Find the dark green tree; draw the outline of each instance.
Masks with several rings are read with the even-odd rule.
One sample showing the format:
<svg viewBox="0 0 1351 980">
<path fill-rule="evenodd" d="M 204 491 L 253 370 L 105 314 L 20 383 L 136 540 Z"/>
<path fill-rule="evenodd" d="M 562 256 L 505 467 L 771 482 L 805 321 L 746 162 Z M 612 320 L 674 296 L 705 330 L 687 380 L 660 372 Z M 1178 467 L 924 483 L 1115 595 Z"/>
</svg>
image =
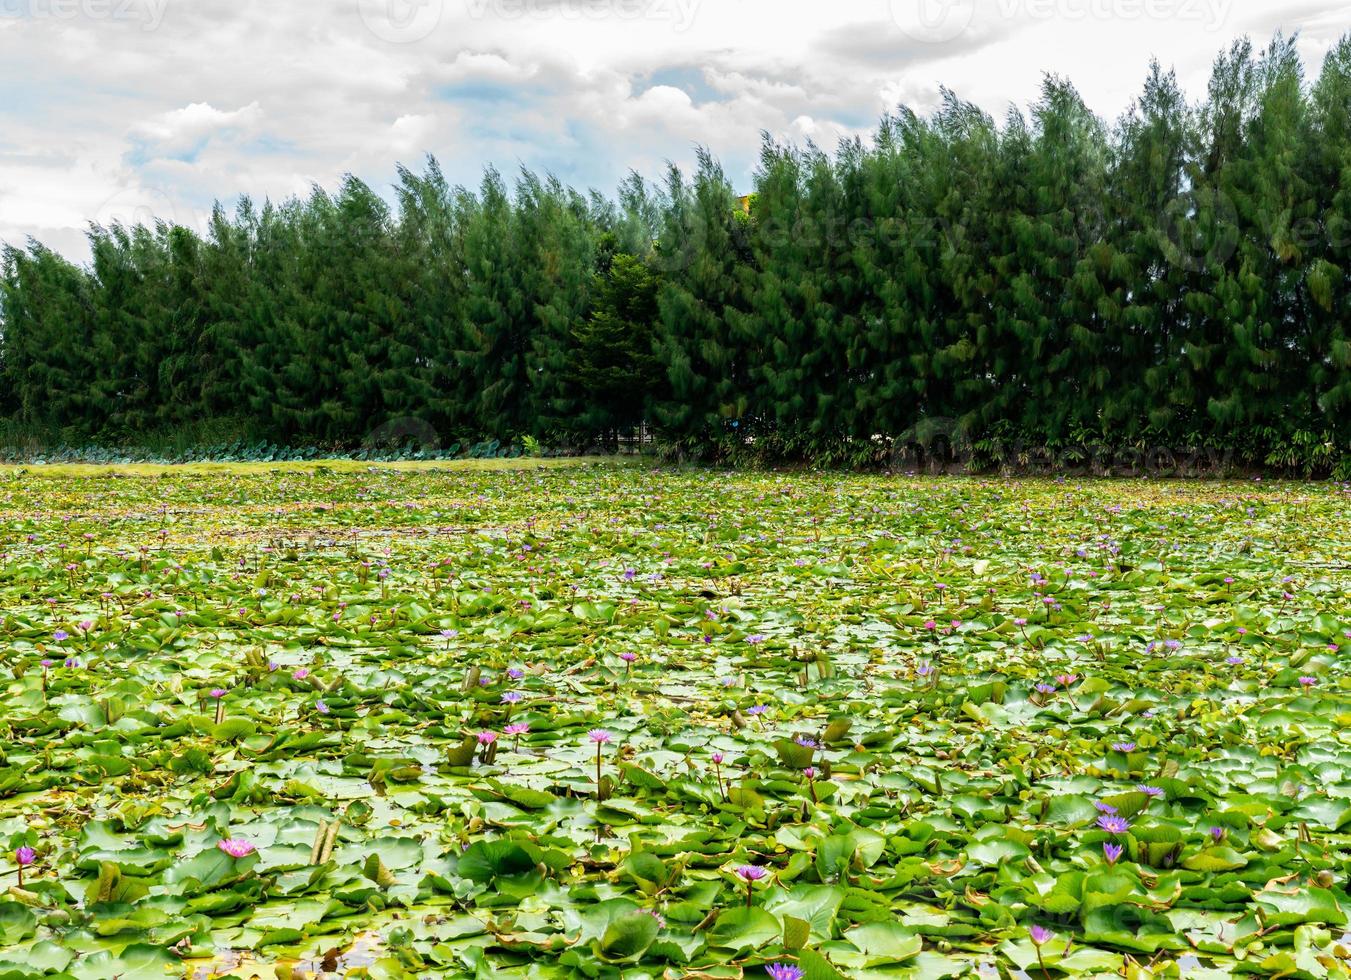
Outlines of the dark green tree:
<svg viewBox="0 0 1351 980">
<path fill-rule="evenodd" d="M 601 241 L 599 261 L 592 290 L 593 304 L 590 314 L 574 331 L 568 377 L 579 413 L 569 430 L 582 440 L 613 447 L 619 435 L 637 428 L 650 416 L 652 404 L 661 400 L 665 374 L 653 348 L 658 314 L 657 296 L 660 282 L 653 270 L 637 256 L 614 250 L 618 243 L 611 235 Z"/>
</svg>

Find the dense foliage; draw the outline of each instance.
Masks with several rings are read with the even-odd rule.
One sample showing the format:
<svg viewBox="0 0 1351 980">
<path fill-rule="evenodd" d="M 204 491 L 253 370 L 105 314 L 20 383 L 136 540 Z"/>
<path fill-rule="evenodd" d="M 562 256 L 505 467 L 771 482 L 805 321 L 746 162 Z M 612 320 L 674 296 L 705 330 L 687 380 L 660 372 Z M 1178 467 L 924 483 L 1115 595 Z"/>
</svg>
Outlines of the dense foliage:
<svg viewBox="0 0 1351 980">
<path fill-rule="evenodd" d="M 872 140 L 844 143 L 835 154 L 767 141 L 746 206 L 707 153 L 691 175 L 672 169 L 658 187 L 633 176 L 613 201 L 524 173 L 513 187 L 491 171 L 476 192 L 448 185 L 433 160 L 421 174 L 402 169 L 392 205 L 358 179 L 302 200 L 216 211 L 204 234 L 180 226 L 92 228 L 92 266 L 80 269 L 38 244 L 5 252 L 0 283 L 3 395 L 12 430 L 54 442 L 126 443 L 156 432 L 187 432 L 196 443 L 240 439 L 353 446 L 376 432 L 433 433 L 442 444 L 531 436 L 553 445 L 587 447 L 646 420 L 668 445 L 692 455 L 870 462 L 935 425 L 983 459 L 1028 451 L 1155 447 L 1220 450 L 1236 461 L 1329 472 L 1351 457 L 1351 38 L 1332 48 L 1317 78 L 1306 82 L 1292 40 L 1279 37 L 1262 53 L 1241 41 L 1217 59 L 1206 99 L 1189 105 L 1170 74 L 1154 65 L 1133 108 L 1112 126 L 1095 117 L 1068 83 L 1051 77 L 1028 117 L 1013 111 L 1001 124 L 949 93 L 930 118 L 902 110 L 885 118 Z"/>
<path fill-rule="evenodd" d="M 1351 581 L 1342 544 L 1351 536 L 1351 487 L 1323 484 L 1092 483 L 669 472 L 525 463 L 383 468 L 350 463 L 126 471 L 37 469 L 0 474 L 4 687 L 0 716 L 0 976 L 106 978 L 335 976 L 549 978 L 765 977 L 764 965 L 805 970 L 807 980 L 1082 975 L 1347 977 L 1351 860 Z"/>
</svg>

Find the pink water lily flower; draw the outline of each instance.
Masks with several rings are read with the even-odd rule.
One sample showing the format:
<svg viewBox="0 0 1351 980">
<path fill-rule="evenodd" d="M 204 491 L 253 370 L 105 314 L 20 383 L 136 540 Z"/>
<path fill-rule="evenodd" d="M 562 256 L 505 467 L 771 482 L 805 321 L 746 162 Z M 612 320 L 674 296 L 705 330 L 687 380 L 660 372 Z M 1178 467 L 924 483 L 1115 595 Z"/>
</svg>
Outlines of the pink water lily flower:
<svg viewBox="0 0 1351 980">
<path fill-rule="evenodd" d="M 240 859 L 252 854 L 256 851 L 256 847 L 252 842 L 238 838 L 231 838 L 218 841 L 217 847 L 232 858 Z"/>
</svg>

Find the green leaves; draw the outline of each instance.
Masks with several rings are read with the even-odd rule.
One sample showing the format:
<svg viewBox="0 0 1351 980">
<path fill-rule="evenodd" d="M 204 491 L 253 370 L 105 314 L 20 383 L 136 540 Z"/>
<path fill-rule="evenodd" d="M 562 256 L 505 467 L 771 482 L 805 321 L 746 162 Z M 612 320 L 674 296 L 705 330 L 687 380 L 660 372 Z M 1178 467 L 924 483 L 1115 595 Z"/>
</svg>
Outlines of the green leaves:
<svg viewBox="0 0 1351 980">
<path fill-rule="evenodd" d="M 662 860 L 649 852 L 636 852 L 629 855 L 622 866 L 639 890 L 647 894 L 654 894 L 665 886 L 670 879 L 670 873 Z"/>
<path fill-rule="evenodd" d="M 1347 915 L 1337 896 L 1327 889 L 1314 887 L 1291 891 L 1270 889 L 1258 893 L 1254 898 L 1262 910 L 1262 919 L 1270 926 L 1279 926 L 1303 923 L 1324 923 L 1340 927 L 1348 922 Z"/>
<path fill-rule="evenodd" d="M 102 903 L 113 904 L 129 903 L 147 894 L 148 890 L 147 886 L 134 878 L 124 877 L 120 864 L 110 861 L 101 861 L 98 865 L 98 877 L 90 883 L 86 892 L 86 901 L 92 904 Z M 208 863 L 215 865 L 215 860 L 209 862 L 200 859 L 196 865 L 205 870 Z M 165 879 L 167 884 L 174 884 L 176 880 L 166 875 Z"/>
<path fill-rule="evenodd" d="M 766 898 L 764 907 L 782 920 L 787 931 L 790 919 L 807 923 L 810 938 L 817 942 L 829 940 L 836 932 L 836 918 L 845 897 L 845 890 L 837 886 L 820 886 L 797 884 L 787 891 Z"/>
<path fill-rule="evenodd" d="M 540 859 L 537 849 L 513 841 L 500 840 L 477 842 L 469 846 L 459 858 L 457 865 L 459 873 L 470 880 L 482 883 L 488 883 L 499 877 L 525 874 L 535 871 Z"/>
<path fill-rule="evenodd" d="M 108 977 L 117 977 L 121 980 L 163 980 L 167 972 L 182 964 L 169 951 L 144 944 L 133 944 L 122 949 L 119 953 L 99 952 L 79 957 L 70 967 L 71 975 L 78 980 L 101 980 Z"/>
<path fill-rule="evenodd" d="M 814 748 L 802 745 L 791 739 L 780 739 L 774 742 L 774 748 L 784 766 L 797 771 L 811 765 L 815 754 Z"/>
<path fill-rule="evenodd" d="M 234 858 L 212 845 L 193 857 L 166 870 L 163 877 L 166 884 L 179 886 L 184 893 L 209 890 L 235 880 L 247 873 L 260 860 L 255 852 L 243 858 Z"/>
<path fill-rule="evenodd" d="M 736 952 L 759 948 L 779 939 L 782 933 L 782 925 L 776 917 L 759 907 L 732 908 L 720 913 L 709 932 L 709 944 Z"/>
<path fill-rule="evenodd" d="M 636 960 L 654 943 L 660 929 L 657 919 L 651 915 L 639 912 L 616 919 L 607 927 L 597 946 L 597 953 L 607 961 L 616 962 Z"/>
<path fill-rule="evenodd" d="M 1229 871 L 1245 867 L 1249 863 L 1247 858 L 1229 847 L 1212 847 L 1201 851 L 1185 859 L 1182 863 L 1184 867 L 1190 870 L 1206 872 Z"/>
<path fill-rule="evenodd" d="M 803 951 L 799 954 L 797 962 L 803 971 L 803 980 L 845 980 L 845 978 L 826 958 L 816 951 L 808 949 Z"/>
<path fill-rule="evenodd" d="M 1007 862 L 1017 862 L 1029 856 L 1030 852 L 1026 846 L 1016 841 L 995 839 L 982 841 L 968 847 L 966 854 L 969 862 L 990 867 L 998 867 Z"/>
<path fill-rule="evenodd" d="M 38 919 L 34 911 L 25 905 L 14 901 L 0 901 L 0 937 L 6 945 L 15 945 L 35 935 Z"/>
<path fill-rule="evenodd" d="M 393 976 L 538 971 L 584 976 L 746 973 L 778 960 L 824 977 L 969 976 L 981 962 L 1040 975 L 1032 925 L 1055 933 L 1040 949 L 1052 974 L 1113 974 L 1153 958 L 1160 972 L 1190 954 L 1204 971 L 1295 970 L 1341 960 L 1351 755 L 1337 735 L 1351 709 L 1339 661 L 1319 649 L 1350 626 L 1345 575 L 1322 569 L 1348 516 L 1332 488 L 1106 482 L 1021 483 L 598 468 L 484 473 L 466 470 L 177 474 L 155 479 L 45 478 L 22 513 L 100 513 L 100 520 L 15 519 L 1 582 L 12 696 L 0 699 L 0 851 L 15 886 L 19 847 L 35 850 L 0 919 L 0 960 L 73 974 L 91 956 L 101 968 L 159 969 L 162 949 L 195 974 L 234 970 L 216 951 Z M 84 582 L 72 587 L 37 548 L 83 548 L 85 528 L 96 537 Z M 175 515 L 168 548 L 152 532 L 141 570 L 142 525 L 162 504 Z M 1323 658 L 1317 685 L 1282 689 L 1273 679 Z M 217 727 L 210 691 L 228 690 L 226 720 Z M 75 669 L 49 655 L 57 625 Z M 24 501 L 32 475 L 0 489 Z"/>
<path fill-rule="evenodd" d="M 923 948 L 923 942 L 920 936 L 913 931 L 891 922 L 875 922 L 859 926 L 846 933 L 844 937 L 857 948 L 863 956 L 861 963 L 855 961 L 852 965 L 868 967 L 902 962 L 919 954 Z M 842 962 L 849 963 L 850 959 L 842 959 Z"/>
</svg>

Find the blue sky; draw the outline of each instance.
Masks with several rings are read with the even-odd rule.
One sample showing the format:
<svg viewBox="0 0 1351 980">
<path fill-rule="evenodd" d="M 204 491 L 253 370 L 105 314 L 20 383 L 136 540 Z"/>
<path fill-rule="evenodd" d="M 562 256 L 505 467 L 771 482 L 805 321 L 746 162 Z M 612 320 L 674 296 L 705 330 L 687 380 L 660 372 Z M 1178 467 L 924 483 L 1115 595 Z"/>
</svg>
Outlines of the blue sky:
<svg viewBox="0 0 1351 980">
<path fill-rule="evenodd" d="M 283 198 L 353 173 L 383 190 L 392 182 L 397 161 L 417 167 L 430 152 L 457 183 L 476 184 L 488 163 L 510 175 L 522 166 L 551 172 L 575 186 L 611 192 L 630 169 L 657 178 L 668 160 L 687 165 L 699 144 L 709 145 L 737 185 L 748 186 L 762 132 L 832 148 L 841 137 L 867 134 L 882 113 L 900 104 L 930 110 L 944 84 L 998 116 L 1035 98 L 1044 71 L 1069 76 L 1097 112 L 1111 120 L 1130 104 L 1153 55 L 1176 69 L 1189 94 L 1200 99 L 1216 52 L 1244 33 L 1262 45 L 1275 30 L 1300 31 L 1300 49 L 1311 75 L 1351 18 L 1351 3 L 1314 0 L 641 0 L 0 0 L 0 239 L 17 244 L 32 236 L 80 260 L 87 255 L 82 233 L 89 221 L 138 220 L 155 215 L 201 226 L 214 200 Z"/>
</svg>

